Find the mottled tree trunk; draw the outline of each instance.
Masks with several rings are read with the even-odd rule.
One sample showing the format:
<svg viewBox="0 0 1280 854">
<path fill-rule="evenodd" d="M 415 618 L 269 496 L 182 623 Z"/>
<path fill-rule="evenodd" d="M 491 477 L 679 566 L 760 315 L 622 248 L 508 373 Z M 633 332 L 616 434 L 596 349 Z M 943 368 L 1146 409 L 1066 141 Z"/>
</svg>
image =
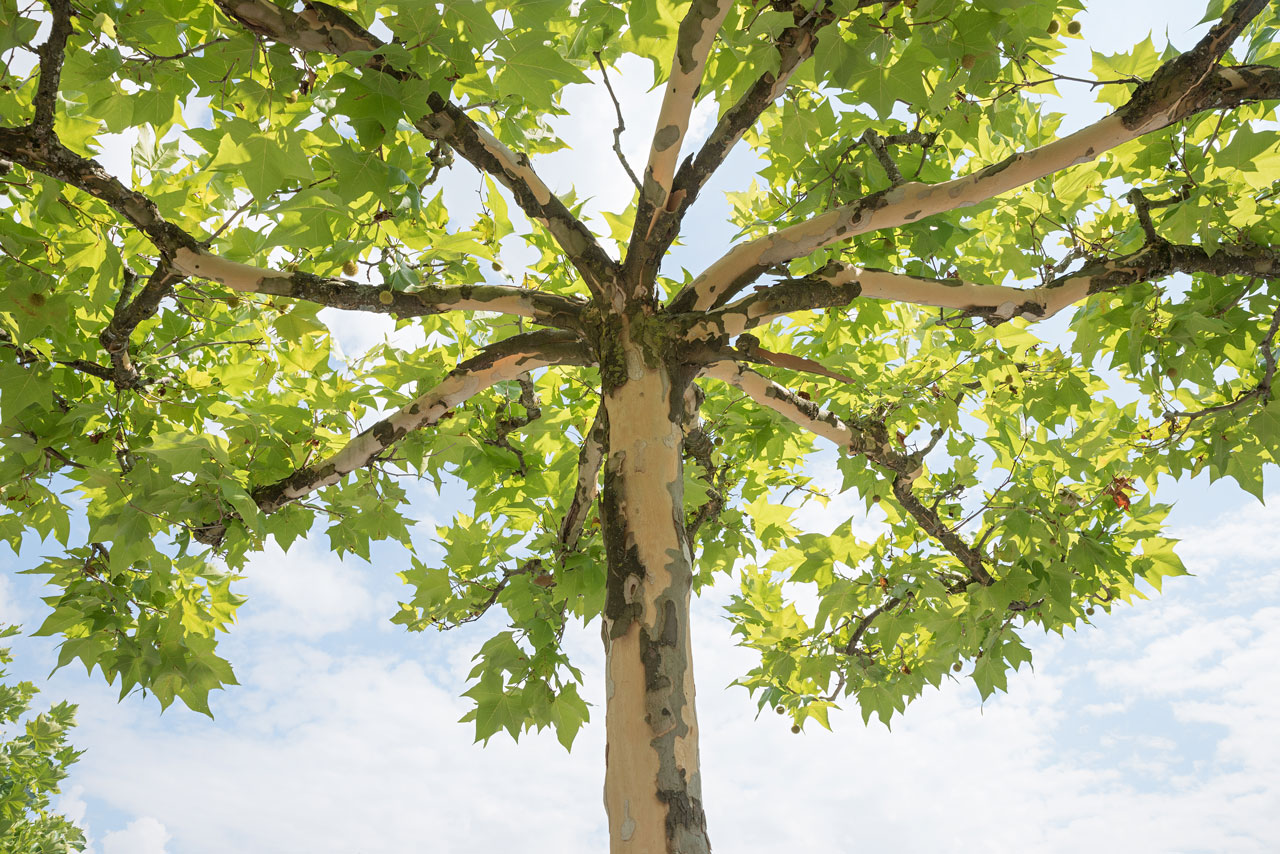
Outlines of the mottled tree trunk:
<svg viewBox="0 0 1280 854">
<path fill-rule="evenodd" d="M 613 347 L 602 362 L 608 423 L 602 509 L 608 560 L 607 598 L 602 630 L 606 652 L 607 731 L 605 797 L 612 854 L 696 854 L 709 851 L 701 795 L 690 634 L 691 557 L 683 523 L 682 430 L 683 395 L 689 381 L 652 340 L 625 320 Z"/>
</svg>

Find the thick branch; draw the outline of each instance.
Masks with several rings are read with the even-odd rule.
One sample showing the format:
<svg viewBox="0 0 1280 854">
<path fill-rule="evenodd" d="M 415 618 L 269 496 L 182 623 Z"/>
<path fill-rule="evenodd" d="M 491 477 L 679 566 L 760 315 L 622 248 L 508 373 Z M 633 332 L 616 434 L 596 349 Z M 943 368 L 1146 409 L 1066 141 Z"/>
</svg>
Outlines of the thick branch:
<svg viewBox="0 0 1280 854">
<path fill-rule="evenodd" d="M 759 404 L 776 412 L 810 432 L 834 443 L 843 451 L 854 454 L 875 452 L 879 455 L 894 453 L 892 446 L 886 442 L 884 447 L 876 447 L 876 440 L 865 431 L 793 393 L 741 363 L 727 358 L 705 365 L 702 374 L 723 381 L 738 388 Z"/>
<path fill-rule="evenodd" d="M 578 475 L 573 497 L 562 521 L 558 536 L 560 557 L 573 552 L 576 548 L 588 515 L 598 493 L 599 473 L 603 458 L 606 429 L 606 415 L 603 405 L 598 411 L 589 430 L 583 439 L 578 458 Z"/>
<path fill-rule="evenodd" d="M 923 529 L 966 567 L 975 582 L 986 585 L 993 582 L 981 555 L 940 519 L 932 508 L 924 504 L 912 491 L 911 485 L 923 472 L 923 452 L 904 454 L 895 449 L 883 422 L 867 420 L 856 423 L 847 422 L 741 364 L 726 359 L 706 365 L 704 375 L 719 379 L 737 387 L 758 403 L 778 413 L 810 432 L 834 442 L 843 452 L 864 454 L 869 460 L 893 472 L 892 490 L 899 503 Z"/>
<path fill-rule="evenodd" d="M 682 219 L 707 182 L 723 163 L 732 149 L 769 106 L 781 96 L 798 67 L 813 55 L 817 45 L 817 33 L 836 19 L 829 2 L 775 2 L 770 5 L 781 11 L 791 11 L 796 25 L 784 29 L 774 42 L 778 53 L 778 70 L 762 73 L 732 107 L 726 110 L 696 155 L 685 158 L 674 178 L 672 195 L 664 215 L 660 216 L 644 258 L 634 261 L 628 255 L 628 264 L 635 263 L 650 267 L 655 266 L 678 232 Z M 859 9 L 880 5 L 893 6 L 898 0 L 857 0 L 852 7 Z"/>
<path fill-rule="evenodd" d="M 71 368 L 77 371 L 102 380 L 111 381 L 114 374 L 110 368 L 88 360 L 78 359 L 66 360 L 60 359 L 47 359 L 52 363 Z M 47 357 L 35 351 L 29 349 L 15 342 L 7 331 L 0 329 L 0 346 L 15 353 L 18 363 L 27 365 L 45 362 Z"/>
<path fill-rule="evenodd" d="M 1200 246 L 1168 244 L 1158 240 L 1122 257 L 1089 259 L 1079 270 L 1062 275 L 1040 287 L 1024 288 L 969 283 L 958 279 L 930 279 L 834 262 L 807 277 L 782 280 L 705 315 L 690 315 L 693 320 L 685 339 L 693 343 L 722 340 L 790 313 L 846 305 L 860 297 L 955 309 L 967 316 L 980 317 L 993 326 L 1018 316 L 1030 321 L 1044 320 L 1091 295 L 1158 280 L 1174 273 L 1280 277 L 1280 251 L 1265 247 L 1222 244 L 1212 256 Z"/>
<path fill-rule="evenodd" d="M 758 78 L 747 91 L 722 117 L 698 153 L 686 159 L 673 179 L 671 194 L 664 197 L 664 206 L 657 209 L 650 205 L 646 212 L 643 192 L 626 261 L 627 266 L 637 268 L 639 272 L 634 274 L 639 280 L 646 280 L 648 270 L 656 270 L 662 257 L 677 235 L 684 215 L 708 180 L 722 164 L 732 148 L 759 117 L 783 92 L 797 67 L 811 56 L 816 45 L 815 32 L 826 22 L 825 18 L 813 16 L 802 26 L 786 28 L 777 40 L 780 62 L 778 72 L 767 71 Z"/>
<path fill-rule="evenodd" d="M 155 203 L 145 195 L 127 187 L 107 172 L 96 160 L 78 155 L 50 135 L 41 135 L 29 127 L 20 129 L 0 128 L 0 155 L 28 169 L 79 189 L 104 202 L 146 235 L 163 256 L 171 258 L 179 248 L 198 249 L 195 239 L 180 228 L 165 220 Z"/>
<path fill-rule="evenodd" d="M 547 227 L 595 296 L 602 297 L 613 282 L 616 265 L 588 229 L 561 201 L 533 170 L 527 156 L 512 152 L 458 107 L 433 92 L 427 99 L 428 114 L 417 120 L 414 126 L 426 137 L 446 143 L 478 169 L 491 175 L 508 188 L 525 214 Z M 218 7 L 251 32 L 302 50 L 338 55 L 354 51 L 378 51 L 386 45 L 339 10 L 325 4 L 309 3 L 302 13 L 294 13 L 268 0 L 216 0 Z M 381 57 L 375 56 L 364 63 L 367 70 L 394 75 L 398 79 L 413 79 L 417 75 L 390 67 Z"/>
<path fill-rule="evenodd" d="M 666 207 L 673 188 L 672 184 L 679 155 L 702 79 L 710 49 L 734 0 L 693 0 L 678 30 L 670 73 L 657 119 L 649 156 L 643 178 L 643 187 L 633 238 L 643 239 L 648 233 L 654 212 Z"/>
<path fill-rule="evenodd" d="M 72 33 L 72 18 L 75 13 L 69 0 L 50 0 L 51 28 L 48 38 L 38 49 L 40 75 L 36 93 L 33 100 L 34 114 L 31 127 L 37 136 L 52 137 L 61 73 L 65 58 L 66 44 Z"/>
<path fill-rule="evenodd" d="M 37 136 L 31 128 L 13 129 L 0 128 L 0 154 L 30 170 L 70 185 L 100 199 L 146 235 L 162 257 L 145 288 L 126 306 L 124 293 L 113 319 L 99 338 L 114 362 L 118 387 L 135 387 L 139 378 L 128 357 L 128 339 L 137 325 L 155 314 L 162 299 L 189 274 L 220 281 L 237 290 L 306 299 L 337 308 L 391 313 L 406 317 L 430 315 L 450 310 L 490 310 L 524 316 L 549 326 L 577 329 L 582 300 L 507 286 L 429 286 L 412 294 L 301 273 L 282 274 L 222 259 L 208 253 L 193 236 L 164 218 L 152 199 L 123 185 L 92 158 L 82 157 L 53 138 Z"/>
<path fill-rule="evenodd" d="M 769 269 L 855 235 L 911 223 L 936 214 L 973 205 L 1073 165 L 1089 162 L 1108 150 L 1202 110 L 1228 108 L 1255 101 L 1280 98 L 1280 69 L 1264 65 L 1212 69 L 1187 93 L 1161 88 L 1163 100 L 1158 100 L 1151 90 L 1140 87 L 1133 100 L 1115 113 L 1075 133 L 1032 150 L 1016 154 L 975 173 L 935 185 L 911 182 L 872 194 L 803 222 L 735 247 L 695 279 L 672 305 L 706 310 L 722 304 Z M 1162 80 L 1163 67 L 1152 80 Z"/>
<path fill-rule="evenodd" d="M 572 330 L 581 329 L 580 315 L 587 304 L 582 299 L 504 285 L 426 285 L 412 292 L 396 291 L 384 286 L 363 284 L 344 279 L 319 276 L 304 272 L 281 272 L 229 261 L 211 254 L 183 249 L 176 254 L 175 267 L 186 275 L 219 282 L 237 291 L 299 299 L 339 309 L 391 314 L 401 317 L 427 316 L 455 310 L 488 311 L 527 317 L 542 325 Z"/>
<path fill-rule="evenodd" d="M 338 482 L 348 474 L 371 464 L 381 457 L 408 433 L 437 423 L 444 414 L 467 399 L 501 381 L 514 379 L 530 371 L 555 365 L 587 365 L 592 363 L 588 351 L 576 336 L 557 331 L 540 331 L 515 336 L 488 346 L 480 354 L 463 362 L 434 387 L 394 413 L 363 431 L 337 453 L 323 461 L 302 467 L 285 479 L 254 489 L 250 495 L 263 513 L 273 513 L 285 505 Z M 197 540 L 216 545 L 225 533 L 226 521 L 197 528 Z"/>
</svg>

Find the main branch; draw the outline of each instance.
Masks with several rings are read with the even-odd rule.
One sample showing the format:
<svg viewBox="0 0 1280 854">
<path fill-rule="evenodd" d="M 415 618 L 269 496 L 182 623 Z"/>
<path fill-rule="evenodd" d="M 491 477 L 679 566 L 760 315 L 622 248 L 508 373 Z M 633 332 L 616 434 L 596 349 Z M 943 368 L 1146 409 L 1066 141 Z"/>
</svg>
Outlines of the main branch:
<svg viewBox="0 0 1280 854">
<path fill-rule="evenodd" d="M 734 247 L 695 279 L 673 302 L 674 307 L 704 310 L 721 305 L 769 269 L 855 235 L 911 223 L 933 215 L 979 203 L 1060 170 L 1092 160 L 1111 149 L 1204 110 L 1228 108 L 1260 100 L 1280 98 L 1280 69 L 1268 66 L 1243 66 L 1220 68 L 1213 65 L 1248 22 L 1265 4 L 1265 0 L 1240 0 L 1195 48 L 1163 65 L 1148 83 L 1138 87 L 1128 103 L 1110 116 L 1065 137 L 1029 151 L 1018 153 L 975 173 L 938 184 L 907 183 L 871 194 L 801 223 Z"/>
<path fill-rule="evenodd" d="M 487 311 L 527 317 L 540 324 L 575 331 L 581 329 L 581 314 L 587 303 L 579 298 L 505 285 L 427 285 L 411 292 L 397 291 L 381 285 L 369 285 L 343 279 L 319 276 L 304 272 L 281 272 L 225 260 L 209 253 L 180 249 L 175 255 L 175 267 L 186 275 L 217 281 L 237 291 L 298 299 L 340 309 L 392 314 L 401 317 L 428 316 L 456 310 Z"/>
<path fill-rule="evenodd" d="M 501 381 L 512 380 L 530 371 L 557 365 L 587 365 L 592 363 L 589 353 L 577 336 L 557 331 L 539 331 L 515 336 L 485 347 L 479 354 L 461 363 L 434 387 L 392 414 L 364 430 L 334 455 L 320 462 L 301 467 L 285 479 L 253 489 L 251 495 L 261 512 L 269 514 L 292 502 L 339 481 L 348 474 L 372 464 L 409 433 L 436 424 L 444 414 L 471 397 Z M 212 544 L 220 542 L 226 530 L 226 520 L 197 528 L 196 535 L 201 542 Z"/>
<path fill-rule="evenodd" d="M 705 69 L 710 49 L 734 0 L 693 0 L 679 27 L 671 68 L 652 139 L 650 152 L 643 178 L 643 187 L 634 227 L 632 243 L 643 241 L 648 234 L 656 211 L 664 209 L 671 197 L 676 166 Z"/>
<path fill-rule="evenodd" d="M 892 490 L 900 505 L 922 529 L 965 566 L 972 581 L 984 585 L 991 584 L 993 580 L 979 551 L 967 543 L 939 517 L 936 512 L 915 495 L 911 485 L 923 474 L 923 452 L 903 453 L 895 448 L 884 423 L 872 420 L 854 423 L 847 422 L 730 358 L 707 364 L 702 374 L 734 385 L 759 404 L 774 411 L 808 431 L 831 441 L 844 452 L 863 455 L 891 473 Z"/>
<path fill-rule="evenodd" d="M 605 296 L 615 278 L 616 265 L 591 232 L 558 198 L 532 168 L 528 156 L 511 151 L 461 109 L 433 92 L 426 101 L 430 112 L 415 121 L 415 127 L 426 137 L 446 143 L 480 171 L 488 173 L 509 189 L 525 215 L 547 227 L 596 297 Z M 223 12 L 251 32 L 304 51 L 318 52 L 339 56 L 352 52 L 378 52 L 387 45 L 338 9 L 321 3 L 310 3 L 298 14 L 267 0 L 215 0 Z M 417 78 L 414 73 L 393 68 L 378 55 L 363 63 L 366 70 L 389 74 L 401 80 Z"/>
<path fill-rule="evenodd" d="M 1201 246 L 1169 244 L 1158 239 L 1129 254 L 1112 258 L 1089 258 L 1078 270 L 1064 274 L 1039 287 L 1024 288 L 972 283 L 957 279 L 930 279 L 834 262 L 804 278 L 784 279 L 746 295 L 716 311 L 690 315 L 692 322 L 685 336 L 689 342 L 709 342 L 729 338 L 789 313 L 848 305 L 860 297 L 953 309 L 996 326 L 1017 316 L 1030 321 L 1045 320 L 1092 295 L 1164 278 L 1174 273 L 1280 277 L 1280 252 L 1264 247 L 1223 244 L 1211 255 Z"/>
</svg>

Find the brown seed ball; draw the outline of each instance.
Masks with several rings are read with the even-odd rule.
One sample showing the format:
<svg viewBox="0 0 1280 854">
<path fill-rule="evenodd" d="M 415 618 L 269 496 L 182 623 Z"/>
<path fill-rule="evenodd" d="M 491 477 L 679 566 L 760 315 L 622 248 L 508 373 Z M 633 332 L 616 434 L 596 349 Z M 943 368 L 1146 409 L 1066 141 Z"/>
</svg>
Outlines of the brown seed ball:
<svg viewBox="0 0 1280 854">
<path fill-rule="evenodd" d="M 1071 21 L 1067 27 L 1067 32 L 1072 35 L 1076 35 L 1080 34 L 1082 27 L 1081 23 L 1078 21 Z"/>
<path fill-rule="evenodd" d="M 967 70 L 973 68 L 976 62 L 976 57 L 972 54 L 966 54 L 961 57 L 960 63 L 962 67 Z"/>
<path fill-rule="evenodd" d="M 775 712 L 779 715 L 785 714 L 785 709 L 781 704 L 775 707 Z"/>
<path fill-rule="evenodd" d="M 953 671 L 959 673 L 962 669 L 962 664 L 958 662 L 953 664 L 952 669 Z"/>
<path fill-rule="evenodd" d="M 798 734 L 802 731 L 799 725 L 793 725 L 791 728 L 791 732 L 794 734 Z"/>
<path fill-rule="evenodd" d="M 1091 607 L 1088 607 L 1085 612 L 1087 616 L 1092 616 L 1095 612 L 1095 608 Z"/>
<path fill-rule="evenodd" d="M 1056 34 L 1060 29 L 1060 23 L 1056 20 L 1054 20 L 1049 23 L 1047 30 L 1048 34 Z"/>
<path fill-rule="evenodd" d="M 881 501 L 881 496 L 877 494 L 872 496 L 872 499 L 873 503 L 877 503 Z"/>
<path fill-rule="evenodd" d="M 343 274 L 347 276 L 355 276 L 358 272 L 358 267 L 354 260 L 347 260 L 342 267 Z"/>
</svg>

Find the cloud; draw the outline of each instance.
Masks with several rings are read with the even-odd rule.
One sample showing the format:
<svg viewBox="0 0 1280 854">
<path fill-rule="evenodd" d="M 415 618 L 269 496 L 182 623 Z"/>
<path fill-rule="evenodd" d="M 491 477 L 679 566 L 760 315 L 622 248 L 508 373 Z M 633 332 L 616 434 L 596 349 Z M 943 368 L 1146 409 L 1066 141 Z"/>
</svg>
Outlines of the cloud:
<svg viewBox="0 0 1280 854">
<path fill-rule="evenodd" d="M 250 601 L 239 611 L 246 630 L 313 639 L 348 629 L 358 622 L 380 613 L 361 570 L 362 564 L 354 559 L 344 562 L 321 549 L 322 538 L 317 537 L 318 542 L 304 541 L 294 545 L 287 553 L 272 545 L 251 560 L 245 570 L 246 580 L 238 590 L 248 595 Z"/>
<path fill-rule="evenodd" d="M 19 624 L 27 617 L 26 611 L 13 595 L 13 584 L 7 575 L 0 575 L 0 626 Z"/>
<path fill-rule="evenodd" d="M 103 839 L 103 854 L 167 854 L 166 844 L 171 838 L 164 825 L 152 817 L 142 817 L 130 823 L 124 830 L 108 833 Z"/>
</svg>

